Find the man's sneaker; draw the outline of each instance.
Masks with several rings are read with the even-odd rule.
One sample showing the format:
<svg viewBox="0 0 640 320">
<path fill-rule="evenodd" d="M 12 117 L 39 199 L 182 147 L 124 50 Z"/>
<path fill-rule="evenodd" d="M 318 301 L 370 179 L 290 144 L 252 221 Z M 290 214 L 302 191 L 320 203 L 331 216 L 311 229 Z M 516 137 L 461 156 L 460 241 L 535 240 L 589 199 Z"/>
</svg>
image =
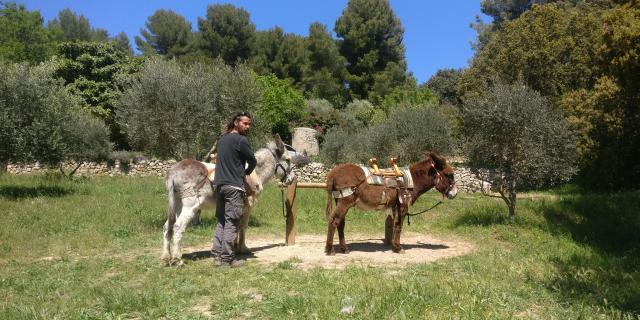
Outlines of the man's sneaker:
<svg viewBox="0 0 640 320">
<path fill-rule="evenodd" d="M 234 260 L 230 263 L 230 267 L 233 268 L 237 268 L 241 267 L 245 264 L 245 260 Z"/>
<path fill-rule="evenodd" d="M 215 267 L 219 267 L 225 265 L 225 263 L 221 260 L 219 258 L 215 257 L 213 261 L 213 263 Z"/>
<path fill-rule="evenodd" d="M 243 266 L 245 262 L 244 260 L 232 260 L 231 262 L 227 262 L 219 260 L 213 264 L 219 267 L 223 267 L 238 268 Z"/>
</svg>

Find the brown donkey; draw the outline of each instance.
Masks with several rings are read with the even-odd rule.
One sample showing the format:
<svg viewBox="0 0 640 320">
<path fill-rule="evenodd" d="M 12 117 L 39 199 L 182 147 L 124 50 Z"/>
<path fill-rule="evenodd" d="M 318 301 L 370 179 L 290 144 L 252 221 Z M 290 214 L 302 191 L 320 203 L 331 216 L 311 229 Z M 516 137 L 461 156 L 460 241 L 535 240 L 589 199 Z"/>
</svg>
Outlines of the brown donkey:
<svg viewBox="0 0 640 320">
<path fill-rule="evenodd" d="M 393 252 L 399 253 L 403 252 L 400 241 L 403 222 L 408 210 L 409 206 L 415 202 L 419 196 L 434 187 L 446 197 L 452 199 L 456 196 L 457 190 L 454 179 L 453 168 L 448 165 L 445 158 L 432 153 L 427 153 L 425 159 L 411 165 L 405 171 L 406 180 L 411 177 L 413 183 L 390 187 L 387 182 L 383 185 L 375 185 L 367 183 L 367 173 L 359 165 L 351 164 L 344 164 L 336 166 L 328 173 L 326 182 L 328 194 L 326 212 L 328 223 L 328 230 L 325 251 L 327 255 L 334 255 L 333 240 L 336 227 L 338 229 L 341 253 L 347 253 L 348 249 L 344 238 L 345 217 L 349 209 L 355 206 L 363 210 L 377 211 L 390 210 L 391 214 L 386 217 L 385 244 L 391 244 Z M 332 198 L 335 198 L 336 207 L 332 211 Z"/>
</svg>

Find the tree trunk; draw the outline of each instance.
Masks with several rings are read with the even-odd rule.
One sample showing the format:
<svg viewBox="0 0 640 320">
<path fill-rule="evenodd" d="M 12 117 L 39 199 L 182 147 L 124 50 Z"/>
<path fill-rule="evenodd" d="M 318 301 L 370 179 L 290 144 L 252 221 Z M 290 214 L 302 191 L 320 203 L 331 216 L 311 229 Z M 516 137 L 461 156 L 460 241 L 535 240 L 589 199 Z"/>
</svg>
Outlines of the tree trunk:
<svg viewBox="0 0 640 320">
<path fill-rule="evenodd" d="M 509 173 L 508 177 L 507 175 L 508 181 L 508 186 L 509 208 L 509 219 L 510 223 L 514 223 L 515 221 L 516 205 L 516 183 L 511 173 Z"/>
<path fill-rule="evenodd" d="M 510 223 L 514 223 L 515 222 L 516 202 L 516 194 L 515 190 L 511 189 L 513 190 L 509 190 L 509 198 L 510 200 L 508 204 L 509 210 L 509 219 Z"/>
<path fill-rule="evenodd" d="M 7 173 L 8 171 L 8 162 L 6 162 L 0 161 L 0 173 Z"/>
</svg>

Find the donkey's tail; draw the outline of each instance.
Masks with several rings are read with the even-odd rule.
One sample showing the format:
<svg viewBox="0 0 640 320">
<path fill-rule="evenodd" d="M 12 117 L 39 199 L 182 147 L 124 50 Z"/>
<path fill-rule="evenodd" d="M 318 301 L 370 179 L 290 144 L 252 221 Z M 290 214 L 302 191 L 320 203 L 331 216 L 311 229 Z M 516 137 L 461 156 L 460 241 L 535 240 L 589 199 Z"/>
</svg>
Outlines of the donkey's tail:
<svg viewBox="0 0 640 320">
<path fill-rule="evenodd" d="M 166 181 L 166 187 L 168 195 L 167 217 L 168 227 L 167 232 L 169 239 L 173 236 L 173 227 L 176 221 L 176 197 L 174 183 L 173 178 L 168 177 Z"/>
<path fill-rule="evenodd" d="M 328 180 L 326 184 L 327 186 L 327 201 L 325 209 L 325 216 L 327 221 L 330 221 L 330 217 L 332 213 L 333 209 L 333 199 L 332 194 L 333 186 L 333 182 L 332 180 Z"/>
</svg>

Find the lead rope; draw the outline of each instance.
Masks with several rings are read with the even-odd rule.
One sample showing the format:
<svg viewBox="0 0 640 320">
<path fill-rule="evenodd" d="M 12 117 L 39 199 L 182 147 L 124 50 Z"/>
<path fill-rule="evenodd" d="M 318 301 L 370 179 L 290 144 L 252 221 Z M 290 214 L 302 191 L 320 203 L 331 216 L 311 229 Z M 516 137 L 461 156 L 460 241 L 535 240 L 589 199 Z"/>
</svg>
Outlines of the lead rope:
<svg viewBox="0 0 640 320">
<path fill-rule="evenodd" d="M 282 213 L 284 218 L 288 217 L 287 216 L 285 212 L 285 207 L 284 192 L 283 188 L 280 188 L 281 192 L 282 209 Z"/>
<path fill-rule="evenodd" d="M 438 206 L 439 205 L 444 201 L 441 200 L 436 203 L 436 204 L 429 208 L 425 210 L 421 211 L 417 213 L 408 213 L 406 214 L 407 218 L 408 225 L 409 227 L 411 223 L 410 221 L 410 217 L 413 216 L 419 215 L 426 212 L 431 210 Z"/>
</svg>

